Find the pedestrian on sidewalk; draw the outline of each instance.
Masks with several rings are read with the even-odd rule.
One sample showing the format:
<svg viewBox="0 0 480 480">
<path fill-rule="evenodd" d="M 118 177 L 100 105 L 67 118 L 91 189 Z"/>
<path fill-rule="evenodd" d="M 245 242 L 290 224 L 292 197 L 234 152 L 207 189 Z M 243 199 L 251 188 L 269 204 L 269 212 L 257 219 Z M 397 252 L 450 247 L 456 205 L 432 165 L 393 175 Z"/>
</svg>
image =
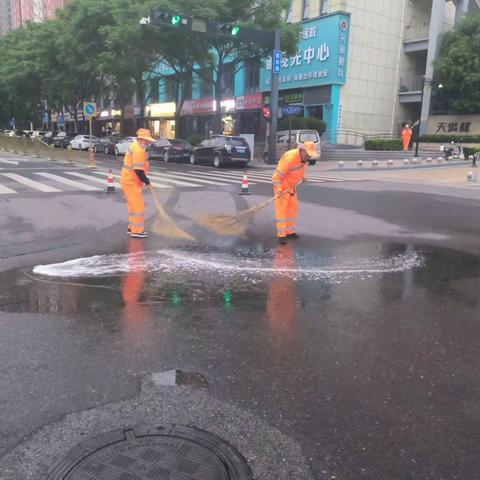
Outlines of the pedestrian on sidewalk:
<svg viewBox="0 0 480 480">
<path fill-rule="evenodd" d="M 406 124 L 401 134 L 403 143 L 403 151 L 408 151 L 409 149 L 410 144 L 413 132 L 409 125 L 410 124 Z"/>
<path fill-rule="evenodd" d="M 298 239 L 299 235 L 295 231 L 295 222 L 298 212 L 298 201 L 296 185 L 305 180 L 308 159 L 317 159 L 319 156 L 315 143 L 311 142 L 306 142 L 297 148 L 286 152 L 282 156 L 272 177 L 275 196 L 275 207 L 277 235 L 280 244 L 286 244 L 288 239 Z"/>
<path fill-rule="evenodd" d="M 138 238 L 146 238 L 147 234 L 144 228 L 145 218 L 145 204 L 142 191 L 144 185 L 150 185 L 150 181 L 147 176 L 148 172 L 148 153 L 146 150 L 149 145 L 155 141 L 148 129 L 139 129 L 137 132 L 137 139 L 129 147 L 124 158 L 124 162 L 121 174 L 121 186 L 127 202 L 128 210 L 128 233 L 131 237 Z"/>
</svg>

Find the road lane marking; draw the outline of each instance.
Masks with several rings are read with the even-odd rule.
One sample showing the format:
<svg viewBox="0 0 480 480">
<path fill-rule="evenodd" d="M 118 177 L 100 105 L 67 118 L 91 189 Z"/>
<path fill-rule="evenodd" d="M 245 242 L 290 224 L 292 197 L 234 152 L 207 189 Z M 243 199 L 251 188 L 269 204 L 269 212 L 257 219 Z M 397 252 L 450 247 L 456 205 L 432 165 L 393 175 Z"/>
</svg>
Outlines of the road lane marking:
<svg viewBox="0 0 480 480">
<path fill-rule="evenodd" d="M 11 189 L 10 188 L 0 184 L 0 194 L 16 194 L 17 192 L 15 190 Z"/>
<path fill-rule="evenodd" d="M 48 179 L 74 187 L 80 190 L 89 191 L 101 191 L 98 187 L 91 186 L 86 184 L 69 179 L 56 175 L 43 172 L 36 172 L 35 174 Z"/>
<path fill-rule="evenodd" d="M 240 183 L 243 176 L 242 174 L 238 175 L 239 176 L 230 175 L 227 173 L 210 173 L 198 171 L 193 172 L 199 175 L 204 175 L 208 177 L 216 178 L 217 179 L 221 179 L 225 181 L 229 181 L 229 183 Z M 271 183 L 271 181 L 264 180 L 260 178 L 259 179 L 255 179 L 255 182 L 260 183 Z"/>
<path fill-rule="evenodd" d="M 90 181 L 101 184 L 106 187 L 107 186 L 105 181 L 101 179 L 88 175 L 77 172 L 73 172 L 71 171 L 69 172 L 64 172 L 69 175 L 70 175 Z M 118 183 L 114 182 L 114 186 L 118 188 L 122 188 L 121 187 Z"/>
<path fill-rule="evenodd" d="M 164 189 L 169 189 L 173 187 L 171 185 L 167 185 L 161 184 L 155 182 L 151 182 L 151 185 L 155 187 L 155 188 Z M 92 173 L 108 177 L 109 173 L 107 172 L 102 172 L 96 171 Z M 117 178 L 120 178 L 120 175 L 111 173 L 113 176 Z M 100 181 L 106 185 L 104 181 L 100 180 Z"/>
<path fill-rule="evenodd" d="M 0 173 L 4 176 L 36 190 L 46 193 L 62 192 L 62 190 L 52 187 L 20 175 L 13 173 Z"/>
<path fill-rule="evenodd" d="M 156 175 L 160 179 L 164 177 L 164 176 L 168 176 L 182 178 L 200 183 L 213 185 L 217 185 L 224 186 L 230 183 L 237 183 L 237 180 L 227 180 L 217 181 L 209 180 L 202 178 L 198 178 L 198 175 L 192 174 L 182 173 L 178 175 L 170 173 L 162 173 L 164 172 L 156 174 L 149 174 L 152 175 Z"/>
<path fill-rule="evenodd" d="M 4 159 L 0 159 L 0 163 L 3 163 L 13 165 L 17 165 L 18 167 L 19 163 L 18 161 Z"/>
</svg>

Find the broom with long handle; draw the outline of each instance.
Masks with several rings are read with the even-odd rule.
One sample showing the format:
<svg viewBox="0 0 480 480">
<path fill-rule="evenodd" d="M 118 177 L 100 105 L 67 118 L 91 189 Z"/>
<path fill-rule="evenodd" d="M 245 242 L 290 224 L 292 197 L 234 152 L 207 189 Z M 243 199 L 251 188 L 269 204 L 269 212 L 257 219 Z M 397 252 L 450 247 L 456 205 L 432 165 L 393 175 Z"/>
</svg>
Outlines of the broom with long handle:
<svg viewBox="0 0 480 480">
<path fill-rule="evenodd" d="M 152 194 L 152 195 L 157 212 L 157 215 L 153 225 L 153 230 L 159 235 L 169 238 L 177 239 L 180 238 L 193 241 L 197 241 L 194 237 L 179 227 L 166 212 L 160 203 L 152 185 L 147 186 Z"/>
<path fill-rule="evenodd" d="M 229 215 L 203 215 L 197 218 L 198 223 L 215 232 L 221 235 L 232 236 L 244 233 L 245 225 L 257 212 L 265 208 L 282 195 L 288 193 L 288 190 L 276 194 L 271 198 L 252 208 Z M 296 188 L 303 180 L 296 184 L 293 188 Z"/>
</svg>

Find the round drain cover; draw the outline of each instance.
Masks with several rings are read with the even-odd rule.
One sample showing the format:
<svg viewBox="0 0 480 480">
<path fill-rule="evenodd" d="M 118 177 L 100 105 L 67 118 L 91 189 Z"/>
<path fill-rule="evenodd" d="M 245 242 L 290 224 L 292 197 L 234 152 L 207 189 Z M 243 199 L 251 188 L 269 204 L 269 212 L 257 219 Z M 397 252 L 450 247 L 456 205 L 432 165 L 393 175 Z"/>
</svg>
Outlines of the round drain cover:
<svg viewBox="0 0 480 480">
<path fill-rule="evenodd" d="M 65 458 L 52 468 L 44 478 L 46 480 L 198 480 L 252 480 L 252 473 L 244 457 L 223 439 L 211 433 L 191 427 L 174 425 L 165 427 L 137 427 L 133 429 L 125 429 L 109 432 L 82 443 L 70 451 Z"/>
</svg>

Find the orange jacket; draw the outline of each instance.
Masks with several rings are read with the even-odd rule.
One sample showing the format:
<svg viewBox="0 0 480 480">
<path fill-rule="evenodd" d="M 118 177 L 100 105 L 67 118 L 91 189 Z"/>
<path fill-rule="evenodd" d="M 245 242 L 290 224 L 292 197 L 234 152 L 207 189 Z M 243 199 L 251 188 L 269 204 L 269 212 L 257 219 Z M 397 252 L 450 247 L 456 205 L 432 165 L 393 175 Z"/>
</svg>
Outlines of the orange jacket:
<svg viewBox="0 0 480 480">
<path fill-rule="evenodd" d="M 284 153 L 280 160 L 272 177 L 275 192 L 292 189 L 294 187 L 305 178 L 307 164 L 301 161 L 301 155 L 299 149 L 294 149 Z"/>
<path fill-rule="evenodd" d="M 148 172 L 148 153 L 135 141 L 129 147 L 124 158 L 124 162 L 121 174 L 121 183 L 127 185 L 132 185 L 143 186 L 142 182 L 138 177 L 134 170 L 143 170 L 147 176 Z"/>
</svg>

